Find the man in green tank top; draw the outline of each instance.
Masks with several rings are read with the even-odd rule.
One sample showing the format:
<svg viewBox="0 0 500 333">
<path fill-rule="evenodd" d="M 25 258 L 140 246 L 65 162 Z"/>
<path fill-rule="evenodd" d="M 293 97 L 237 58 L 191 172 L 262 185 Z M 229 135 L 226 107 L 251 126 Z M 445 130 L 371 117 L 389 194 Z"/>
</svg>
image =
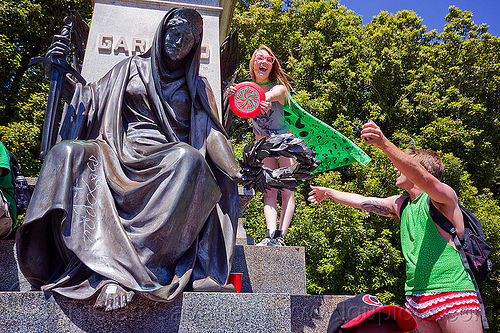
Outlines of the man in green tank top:
<svg viewBox="0 0 500 333">
<path fill-rule="evenodd" d="M 388 217 L 397 217 L 401 219 L 401 235 L 402 249 L 406 264 L 406 275 L 405 292 L 407 300 L 406 307 L 413 314 L 417 321 L 417 332 L 422 333 L 471 333 L 482 332 L 479 303 L 472 280 L 464 267 L 459 253 L 456 249 L 452 237 L 432 221 L 427 202 L 428 196 L 434 206 L 453 223 L 460 238 L 464 237 L 464 224 L 456 193 L 451 187 L 439 180 L 443 172 L 443 164 L 439 156 L 433 151 L 416 149 L 412 147 L 403 152 L 387 139 L 375 123 L 369 122 L 363 126 L 361 136 L 366 144 L 370 144 L 382 150 L 392 162 L 397 176 L 396 186 L 405 190 L 410 198 L 410 202 L 400 215 L 400 208 L 407 196 L 397 195 L 385 198 L 368 197 L 353 193 L 343 192 L 330 188 L 311 186 L 308 200 L 314 203 L 319 203 L 326 198 L 330 198 L 342 204 Z"/>
</svg>

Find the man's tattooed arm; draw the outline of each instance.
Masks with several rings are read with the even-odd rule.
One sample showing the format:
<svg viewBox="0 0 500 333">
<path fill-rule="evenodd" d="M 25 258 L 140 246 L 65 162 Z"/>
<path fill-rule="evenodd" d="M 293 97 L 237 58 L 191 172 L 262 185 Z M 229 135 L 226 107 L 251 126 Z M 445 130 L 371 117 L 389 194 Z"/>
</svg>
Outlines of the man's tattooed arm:
<svg viewBox="0 0 500 333">
<path fill-rule="evenodd" d="M 391 210 L 391 209 L 385 202 L 377 200 L 368 200 L 362 203 L 361 204 L 361 208 L 369 212 L 375 213 L 379 215 L 390 217 L 394 217 L 394 213 Z"/>
</svg>

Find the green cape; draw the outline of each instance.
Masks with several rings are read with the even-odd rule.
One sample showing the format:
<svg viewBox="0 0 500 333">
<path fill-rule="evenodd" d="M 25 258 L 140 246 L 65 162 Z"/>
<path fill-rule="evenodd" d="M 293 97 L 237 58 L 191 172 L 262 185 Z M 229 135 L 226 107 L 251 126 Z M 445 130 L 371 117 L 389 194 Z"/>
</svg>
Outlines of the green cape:
<svg viewBox="0 0 500 333">
<path fill-rule="evenodd" d="M 331 170 L 335 168 L 351 164 L 355 162 L 359 162 L 365 166 L 371 161 L 371 158 L 360 148 L 350 140 L 330 126 L 306 112 L 294 99 L 290 97 L 290 102 L 285 104 L 284 111 L 285 119 L 290 125 L 294 134 L 305 141 L 308 147 L 312 149 L 316 154 L 316 158 L 322 161 L 321 165 L 314 171 L 314 173 Z"/>
</svg>

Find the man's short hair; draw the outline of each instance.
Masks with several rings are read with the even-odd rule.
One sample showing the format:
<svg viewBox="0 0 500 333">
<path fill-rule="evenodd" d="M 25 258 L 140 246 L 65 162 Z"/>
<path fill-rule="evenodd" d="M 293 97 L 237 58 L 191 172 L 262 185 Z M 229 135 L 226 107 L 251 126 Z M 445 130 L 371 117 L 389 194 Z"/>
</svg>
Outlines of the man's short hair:
<svg viewBox="0 0 500 333">
<path fill-rule="evenodd" d="M 431 150 L 418 149 L 410 145 L 405 151 L 405 153 L 412 156 L 431 174 L 438 179 L 442 179 L 441 178 L 443 174 L 444 167 L 443 163 L 441 159 L 437 153 Z"/>
</svg>

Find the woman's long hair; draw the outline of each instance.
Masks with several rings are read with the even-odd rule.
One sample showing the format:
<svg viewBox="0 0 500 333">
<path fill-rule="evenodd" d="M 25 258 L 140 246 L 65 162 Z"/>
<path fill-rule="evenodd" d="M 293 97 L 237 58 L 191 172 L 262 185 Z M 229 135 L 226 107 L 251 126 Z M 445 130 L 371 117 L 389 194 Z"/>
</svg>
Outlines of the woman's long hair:
<svg viewBox="0 0 500 333">
<path fill-rule="evenodd" d="M 254 65 L 255 61 L 256 53 L 261 50 L 265 50 L 270 55 L 275 58 L 275 60 L 272 65 L 271 71 L 269 77 L 270 80 L 274 82 L 278 82 L 285 87 L 287 92 L 285 98 L 286 101 L 288 101 L 290 96 L 291 87 L 286 74 L 284 73 L 278 60 L 272 51 L 268 46 L 264 45 L 260 45 L 253 53 L 249 64 L 250 74 L 254 82 L 255 80 Z"/>
</svg>

